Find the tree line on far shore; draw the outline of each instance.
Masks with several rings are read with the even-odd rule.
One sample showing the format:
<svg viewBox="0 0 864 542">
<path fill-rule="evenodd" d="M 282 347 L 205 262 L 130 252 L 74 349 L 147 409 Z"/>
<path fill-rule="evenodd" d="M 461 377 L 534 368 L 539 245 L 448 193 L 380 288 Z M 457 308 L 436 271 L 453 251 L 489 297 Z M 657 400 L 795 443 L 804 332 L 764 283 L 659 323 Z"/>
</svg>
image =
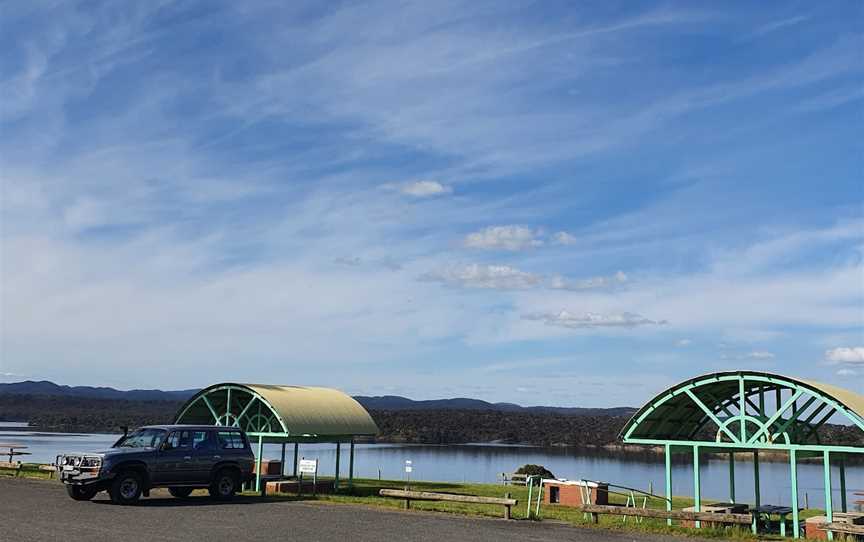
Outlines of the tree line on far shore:
<svg viewBox="0 0 864 542">
<path fill-rule="evenodd" d="M 623 416 L 584 415 L 545 413 L 506 412 L 491 410 L 370 410 L 379 428 L 378 442 L 430 444 L 499 443 L 578 447 L 614 445 L 619 442 L 618 435 L 628 418 Z M 0 395 L 0 420 L 28 422 L 42 431 L 91 433 L 118 433 L 123 425 L 132 428 L 143 425 L 170 423 L 182 403 L 173 401 L 136 401 L 55 396 L 15 395 Z M 864 446 L 864 432 L 854 427 L 827 424 L 820 431 L 821 442 L 842 445 Z"/>
</svg>

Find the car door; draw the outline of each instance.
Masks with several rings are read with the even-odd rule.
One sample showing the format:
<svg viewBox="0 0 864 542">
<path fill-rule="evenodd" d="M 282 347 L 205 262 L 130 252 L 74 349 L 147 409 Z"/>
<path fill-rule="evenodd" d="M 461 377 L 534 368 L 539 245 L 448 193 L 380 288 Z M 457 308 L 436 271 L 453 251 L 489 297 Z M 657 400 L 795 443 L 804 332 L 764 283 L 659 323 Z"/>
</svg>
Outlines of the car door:
<svg viewBox="0 0 864 542">
<path fill-rule="evenodd" d="M 214 467 L 221 457 L 216 445 L 216 440 L 213 431 L 205 430 L 196 430 L 191 432 L 192 446 L 192 454 L 194 465 L 194 472 L 190 474 L 191 482 L 198 483 L 209 483 L 211 474 Z"/>
<path fill-rule="evenodd" d="M 190 430 L 176 430 L 169 433 L 162 448 L 158 453 L 156 474 L 154 482 L 158 484 L 181 484 L 190 483 L 194 470 L 192 443 Z"/>
</svg>

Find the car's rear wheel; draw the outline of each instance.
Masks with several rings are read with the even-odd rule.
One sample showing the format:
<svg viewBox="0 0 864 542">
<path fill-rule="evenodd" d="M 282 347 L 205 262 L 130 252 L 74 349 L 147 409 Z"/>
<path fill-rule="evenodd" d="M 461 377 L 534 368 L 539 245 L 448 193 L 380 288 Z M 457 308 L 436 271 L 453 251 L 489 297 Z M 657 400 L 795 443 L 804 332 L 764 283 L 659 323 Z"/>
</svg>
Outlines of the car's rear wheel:
<svg viewBox="0 0 864 542">
<path fill-rule="evenodd" d="M 78 486 L 69 484 L 71 485 L 66 485 L 66 489 L 69 496 L 76 501 L 89 501 L 95 496 L 98 491 L 96 488 L 84 486 Z"/>
<path fill-rule="evenodd" d="M 169 487 L 169 492 L 173 497 L 178 498 L 186 498 L 190 496 L 194 488 L 186 487 Z"/>
<path fill-rule="evenodd" d="M 211 497 L 222 500 L 228 500 L 234 497 L 239 485 L 237 473 L 231 469 L 220 469 L 213 478 L 210 485 L 209 490 Z"/>
<path fill-rule="evenodd" d="M 142 478 L 137 472 L 131 471 L 125 471 L 117 475 L 114 479 L 109 489 L 109 494 L 112 501 L 116 504 L 127 505 L 135 503 L 141 495 L 143 489 Z"/>
</svg>

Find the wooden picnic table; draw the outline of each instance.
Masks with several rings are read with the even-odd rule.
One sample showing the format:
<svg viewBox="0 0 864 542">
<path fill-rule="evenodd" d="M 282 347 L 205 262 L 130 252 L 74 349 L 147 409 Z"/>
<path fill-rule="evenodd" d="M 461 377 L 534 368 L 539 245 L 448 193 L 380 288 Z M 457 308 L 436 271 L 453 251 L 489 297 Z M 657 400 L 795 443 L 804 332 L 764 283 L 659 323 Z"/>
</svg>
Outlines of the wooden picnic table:
<svg viewBox="0 0 864 542">
<path fill-rule="evenodd" d="M 0 453 L 0 455 L 8 456 L 10 464 L 12 462 L 14 456 L 27 455 L 31 455 L 30 452 L 20 451 L 28 448 L 27 446 L 15 443 L 0 443 L 0 449 L 5 450 L 9 450 L 8 452 L 4 451 Z"/>
<path fill-rule="evenodd" d="M 765 505 L 760 505 L 759 507 L 751 508 L 750 511 L 754 518 L 754 521 L 761 519 L 765 522 L 766 527 L 770 529 L 772 515 L 776 515 L 780 516 L 779 523 L 779 530 L 782 537 L 786 536 L 786 517 L 793 512 L 792 508 L 787 506 Z M 803 510 L 799 508 L 799 512 Z"/>
</svg>

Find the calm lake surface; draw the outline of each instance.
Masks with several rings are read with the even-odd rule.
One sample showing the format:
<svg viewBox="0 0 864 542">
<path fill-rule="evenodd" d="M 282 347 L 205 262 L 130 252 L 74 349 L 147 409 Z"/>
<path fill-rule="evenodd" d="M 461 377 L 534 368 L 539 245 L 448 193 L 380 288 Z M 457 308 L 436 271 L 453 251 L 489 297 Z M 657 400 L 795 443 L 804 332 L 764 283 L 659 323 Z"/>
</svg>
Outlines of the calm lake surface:
<svg viewBox="0 0 864 542">
<path fill-rule="evenodd" d="M 356 477 L 373 478 L 380 476 L 385 479 L 404 479 L 404 461 L 411 460 L 413 465 L 412 479 L 459 482 L 496 482 L 500 473 L 512 471 L 525 463 L 542 464 L 560 478 L 597 480 L 647 490 L 652 483 L 656 494 L 664 491 L 663 455 L 645 454 L 625 454 L 602 450 L 553 449 L 518 446 L 478 445 L 451 445 L 445 446 L 378 444 L 358 444 L 356 448 L 355 473 Z M 5 424 L 0 429 L 0 443 L 12 442 L 26 445 L 32 455 L 23 457 L 25 461 L 51 463 L 58 453 L 95 451 L 109 447 L 120 435 L 25 432 Z M 789 463 L 764 461 L 759 464 L 762 483 L 762 502 L 768 504 L 789 504 L 791 500 Z M 728 499 L 728 461 L 702 458 L 702 493 L 706 499 Z M 804 504 L 806 495 L 812 507 L 823 507 L 822 465 L 801 463 L 799 469 L 800 503 Z M 334 471 L 336 453 L 334 445 L 309 445 L 300 446 L 301 457 L 319 459 L 321 474 L 330 475 Z M 744 502 L 753 500 L 752 463 L 739 461 L 735 463 L 737 500 Z M 693 495 L 692 464 L 675 462 L 673 469 L 673 494 L 684 496 Z M 864 491 L 864 466 L 847 466 L 847 489 L 849 503 L 860 498 L 851 496 L 854 491 Z M 278 459 L 282 453 L 280 445 L 265 445 L 264 458 Z M 839 470 L 834 468 L 834 505 L 839 508 Z M 348 445 L 342 447 L 341 470 L 346 477 L 348 468 Z M 289 466 L 293 458 L 293 447 L 289 444 L 287 452 Z"/>
</svg>

